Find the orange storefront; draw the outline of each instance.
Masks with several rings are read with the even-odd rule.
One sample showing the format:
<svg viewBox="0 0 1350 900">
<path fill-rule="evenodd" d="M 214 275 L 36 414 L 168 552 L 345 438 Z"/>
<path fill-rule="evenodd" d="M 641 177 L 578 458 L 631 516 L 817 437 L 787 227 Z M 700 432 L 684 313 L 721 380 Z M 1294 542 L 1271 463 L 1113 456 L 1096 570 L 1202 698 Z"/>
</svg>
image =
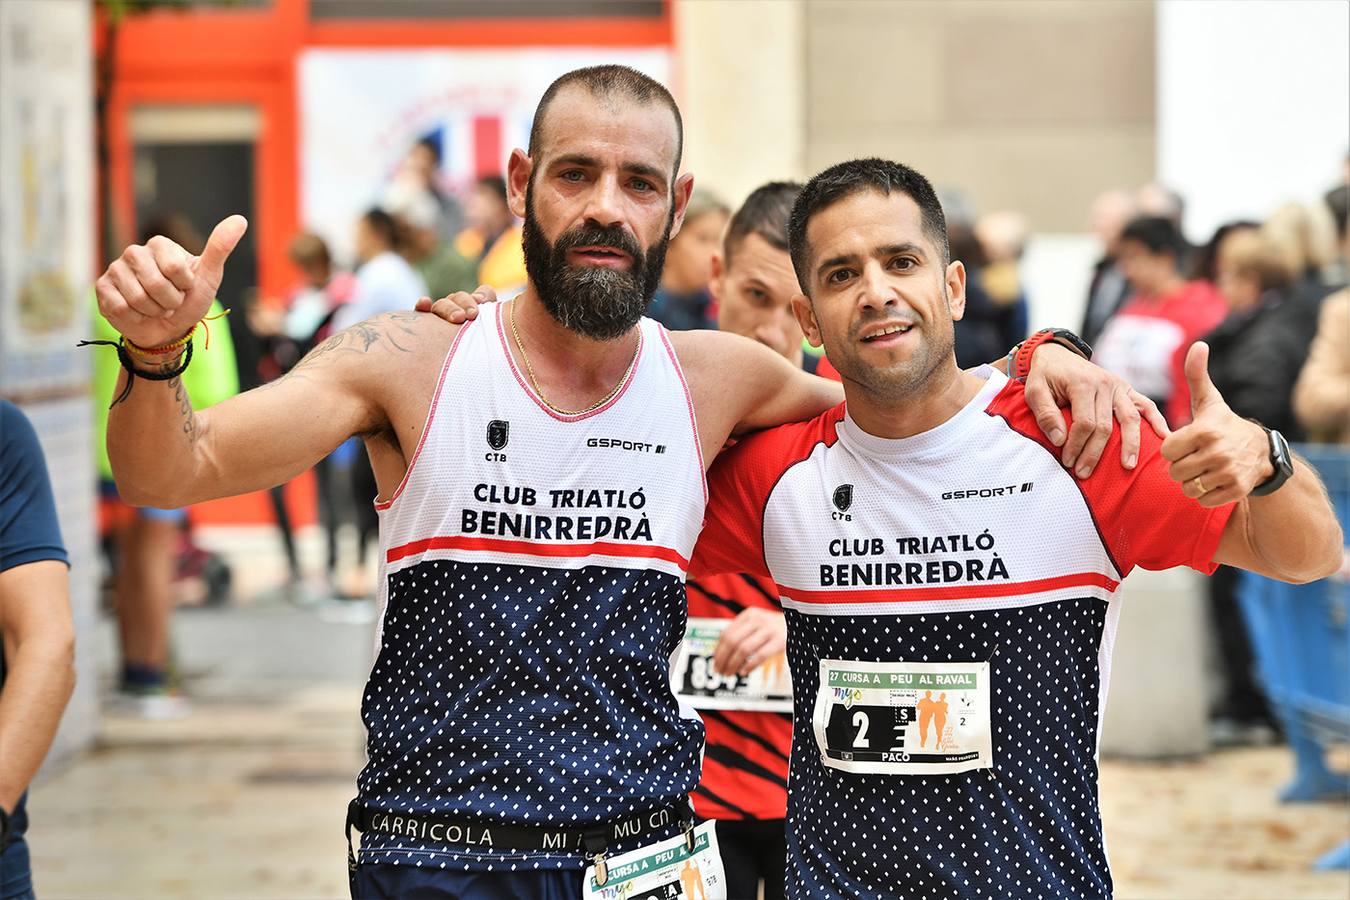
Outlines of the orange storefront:
<svg viewBox="0 0 1350 900">
<path fill-rule="evenodd" d="M 103 120 L 106 165 L 101 166 L 100 248 L 120 247 L 137 239 L 147 177 L 136 127 L 148 111 L 231 110 L 251 122 L 242 150 L 247 192 L 227 208 L 249 213 L 253 257 L 245 271 L 261 299 L 282 297 L 295 281 L 285 254 L 289 239 L 303 227 L 300 68 L 303 55 L 314 49 L 438 51 L 537 48 L 670 48 L 674 41 L 669 2 L 547 4 L 532 0 L 453 0 L 244 0 L 234 4 L 198 4 L 184 10 L 169 8 L 126 14 L 114 24 L 101 4 L 95 29 L 95 49 L 105 81 Z M 201 506 L 194 512 L 198 522 L 237 523 L 270 521 L 270 512 L 262 494 Z M 297 525 L 313 522 L 313 488 L 303 479 L 290 490 Z"/>
</svg>

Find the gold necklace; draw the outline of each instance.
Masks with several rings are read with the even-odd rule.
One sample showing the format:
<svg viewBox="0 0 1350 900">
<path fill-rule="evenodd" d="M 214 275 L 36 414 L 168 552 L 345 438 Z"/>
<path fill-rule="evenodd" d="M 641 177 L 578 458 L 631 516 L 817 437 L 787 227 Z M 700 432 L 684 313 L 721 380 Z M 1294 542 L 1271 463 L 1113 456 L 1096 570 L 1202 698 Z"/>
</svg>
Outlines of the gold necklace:
<svg viewBox="0 0 1350 900">
<path fill-rule="evenodd" d="M 513 299 L 510 309 L 510 324 L 516 344 L 526 368 L 531 383 L 537 395 L 543 404 L 555 413 L 567 416 L 577 416 L 595 411 L 615 398 L 628 380 L 636 365 L 641 346 L 641 337 L 639 333 L 638 343 L 631 360 L 625 373 L 611 391 L 599 401 L 591 406 L 579 411 L 569 411 L 556 406 L 547 399 L 534 373 L 517 328 L 514 313 L 515 302 Z"/>
</svg>

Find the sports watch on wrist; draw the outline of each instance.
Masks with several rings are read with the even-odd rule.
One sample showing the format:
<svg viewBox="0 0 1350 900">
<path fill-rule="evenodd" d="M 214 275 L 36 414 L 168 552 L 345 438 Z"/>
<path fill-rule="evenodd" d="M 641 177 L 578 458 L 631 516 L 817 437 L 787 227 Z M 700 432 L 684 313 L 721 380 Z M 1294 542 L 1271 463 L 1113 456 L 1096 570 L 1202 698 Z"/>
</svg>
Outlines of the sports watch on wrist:
<svg viewBox="0 0 1350 900">
<path fill-rule="evenodd" d="M 1073 351 L 1090 360 L 1093 352 L 1091 347 L 1072 331 L 1060 328 L 1047 328 L 1039 331 L 1015 347 L 1010 355 L 1009 377 L 1024 381 L 1030 372 L 1032 357 L 1036 348 L 1045 343 L 1056 343 Z"/>
<path fill-rule="evenodd" d="M 1274 474 L 1251 491 L 1249 496 L 1258 497 L 1273 493 L 1286 483 L 1293 473 L 1293 459 L 1287 440 L 1277 431 L 1261 426 L 1268 436 L 1270 451 L 1269 459 L 1274 469 Z"/>
</svg>

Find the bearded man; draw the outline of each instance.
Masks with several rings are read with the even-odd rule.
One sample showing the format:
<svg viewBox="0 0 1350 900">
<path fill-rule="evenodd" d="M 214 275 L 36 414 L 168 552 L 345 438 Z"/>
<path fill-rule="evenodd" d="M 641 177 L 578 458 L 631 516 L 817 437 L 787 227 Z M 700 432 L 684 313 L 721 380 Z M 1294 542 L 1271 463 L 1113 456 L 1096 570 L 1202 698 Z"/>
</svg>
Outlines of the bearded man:
<svg viewBox="0 0 1350 900">
<path fill-rule="evenodd" d="M 200 258 L 162 238 L 128 248 L 96 284 L 102 313 L 123 336 L 124 378 L 109 420 L 108 447 L 120 490 L 127 501 L 168 508 L 266 488 L 297 476 L 353 434 L 364 437 L 379 488 L 381 559 L 377 653 L 363 700 L 369 757 L 347 820 L 363 831 L 359 858 L 351 857 L 353 896 L 576 897 L 588 858 L 602 884 L 606 857 L 689 832 L 688 794 L 698 782 L 703 725 L 680 714 L 668 681 L 668 661 L 685 626 L 684 574 L 704 517 L 706 465 L 734 434 L 813 416 L 841 402 L 840 387 L 804 373 L 771 350 L 735 335 L 710 332 L 669 333 L 643 315 L 659 279 L 666 243 L 681 225 L 693 176 L 678 176 L 682 136 L 679 112 L 666 88 L 630 68 L 604 66 L 568 72 L 547 89 L 536 112 L 528 153 L 516 149 L 507 167 L 511 209 L 522 217 L 529 284 L 520 296 L 460 325 L 436 316 L 392 313 L 354 326 L 320 346 L 285 378 L 196 414 L 176 375 L 191 361 L 183 335 L 196 327 L 220 281 L 222 266 L 247 224 L 238 216 L 220 223 Z M 1068 429 L 1047 389 L 1038 414 L 1071 463 L 1091 469 L 1110 433 L 1112 408 L 1138 440 L 1138 415 L 1127 387 L 1058 347 L 1037 354 L 1041 390 L 1052 380 L 1075 400 L 1076 427 Z"/>
</svg>

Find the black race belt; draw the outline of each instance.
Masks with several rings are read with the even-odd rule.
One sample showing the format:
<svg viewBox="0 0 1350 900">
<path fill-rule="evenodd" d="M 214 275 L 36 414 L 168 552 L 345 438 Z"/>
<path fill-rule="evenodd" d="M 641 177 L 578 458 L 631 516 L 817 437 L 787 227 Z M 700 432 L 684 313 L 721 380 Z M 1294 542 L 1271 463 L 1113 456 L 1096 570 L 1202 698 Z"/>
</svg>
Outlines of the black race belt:
<svg viewBox="0 0 1350 900">
<path fill-rule="evenodd" d="M 350 828 L 354 827 L 363 834 L 370 832 L 449 844 L 480 850 L 529 850 L 581 853 L 601 865 L 612 843 L 654 836 L 676 825 L 692 839 L 693 815 L 687 804 L 682 807 L 658 807 L 612 822 L 583 827 L 563 828 L 509 824 L 457 819 L 429 814 L 389 812 L 365 807 L 356 799 L 349 804 L 346 824 L 348 831 L 349 863 L 356 864 L 350 849 Z"/>
</svg>

